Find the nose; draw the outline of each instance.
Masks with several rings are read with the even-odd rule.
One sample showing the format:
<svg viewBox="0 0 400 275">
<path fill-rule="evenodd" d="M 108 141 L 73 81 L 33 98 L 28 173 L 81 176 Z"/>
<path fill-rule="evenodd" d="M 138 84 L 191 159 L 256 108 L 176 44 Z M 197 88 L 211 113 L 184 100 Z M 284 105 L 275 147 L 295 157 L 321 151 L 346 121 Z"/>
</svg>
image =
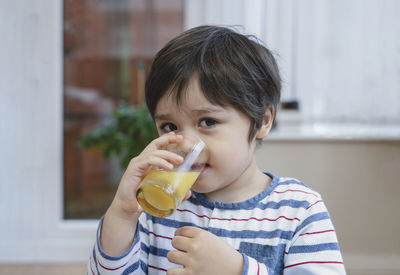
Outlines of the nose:
<svg viewBox="0 0 400 275">
<path fill-rule="evenodd" d="M 194 149 L 196 147 L 197 151 L 198 149 L 202 150 L 204 146 L 204 143 L 198 136 L 186 134 L 183 134 L 183 138 L 182 142 L 178 144 L 179 149 L 187 154 L 188 153 Z"/>
<path fill-rule="evenodd" d="M 184 137 L 181 143 L 178 144 L 178 150 L 182 152 L 182 154 L 186 155 L 186 154 L 190 152 L 194 145 L 191 141 L 187 139 L 188 138 L 184 136 Z"/>
<path fill-rule="evenodd" d="M 185 157 L 187 153 L 189 153 L 195 144 L 194 138 L 190 137 L 186 134 L 184 134 L 180 132 L 176 133 L 176 134 L 184 136 L 181 142 L 177 143 L 170 144 L 165 148 L 169 151 L 173 152 L 182 156 Z"/>
<path fill-rule="evenodd" d="M 204 163 L 203 164 L 197 163 L 198 164 L 195 163 L 199 161 L 199 157 L 202 159 L 200 156 L 203 152 L 204 146 L 205 148 L 205 143 L 200 139 L 196 137 L 192 137 L 184 136 L 184 138 L 180 145 L 181 150 L 184 151 L 185 157 L 184 156 L 185 159 L 183 163 L 179 166 L 178 170 L 183 169 L 180 171 L 185 171 L 191 169 L 195 170 L 199 170 L 203 167 Z"/>
</svg>

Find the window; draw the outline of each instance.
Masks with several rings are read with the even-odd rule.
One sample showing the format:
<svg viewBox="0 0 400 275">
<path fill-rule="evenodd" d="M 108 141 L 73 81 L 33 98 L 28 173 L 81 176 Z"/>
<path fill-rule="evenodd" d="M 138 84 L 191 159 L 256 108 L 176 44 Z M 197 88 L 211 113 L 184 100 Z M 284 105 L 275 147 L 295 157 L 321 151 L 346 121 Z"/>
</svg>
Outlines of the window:
<svg viewBox="0 0 400 275">
<path fill-rule="evenodd" d="M 125 102 L 135 104 L 143 103 L 145 73 L 151 65 L 153 56 L 164 44 L 183 30 L 183 0 L 170 1 L 154 0 L 120 0 L 116 1 L 96 0 L 64 0 L 64 218 L 69 219 L 78 219 L 99 218 L 104 214 L 114 195 L 122 173 L 117 157 L 106 160 L 100 150 L 80 148 L 77 143 L 83 133 L 90 131 L 96 125 L 104 121 L 116 107 Z"/>
</svg>

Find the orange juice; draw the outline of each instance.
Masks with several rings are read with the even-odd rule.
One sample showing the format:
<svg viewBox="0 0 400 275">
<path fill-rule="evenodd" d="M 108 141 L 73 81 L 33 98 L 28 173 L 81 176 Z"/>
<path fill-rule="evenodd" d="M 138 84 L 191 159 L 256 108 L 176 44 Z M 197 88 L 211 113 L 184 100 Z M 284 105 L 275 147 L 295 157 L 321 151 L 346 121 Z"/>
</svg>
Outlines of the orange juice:
<svg viewBox="0 0 400 275">
<path fill-rule="evenodd" d="M 180 204 L 187 193 L 198 177 L 201 172 L 193 171 L 184 172 L 174 171 L 152 170 L 145 177 L 141 183 L 136 194 L 138 202 L 145 211 L 154 216 L 161 217 L 171 214 L 174 212 L 178 204 Z"/>
</svg>

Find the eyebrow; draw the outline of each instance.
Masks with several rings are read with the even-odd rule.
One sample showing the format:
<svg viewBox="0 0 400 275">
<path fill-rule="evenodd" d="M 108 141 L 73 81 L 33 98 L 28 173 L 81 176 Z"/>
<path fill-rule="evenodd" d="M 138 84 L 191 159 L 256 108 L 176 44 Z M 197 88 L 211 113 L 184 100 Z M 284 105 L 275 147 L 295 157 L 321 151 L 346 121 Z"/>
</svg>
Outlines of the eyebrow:
<svg viewBox="0 0 400 275">
<path fill-rule="evenodd" d="M 206 107 L 208 108 L 197 109 L 191 110 L 191 113 L 196 113 L 194 114 L 199 116 L 203 115 L 206 115 L 212 113 L 212 114 L 219 113 L 223 111 L 223 108 L 221 107 Z M 168 113 L 164 113 L 166 114 L 160 113 L 162 114 L 155 114 L 154 119 L 157 120 L 169 120 L 171 115 Z"/>
</svg>

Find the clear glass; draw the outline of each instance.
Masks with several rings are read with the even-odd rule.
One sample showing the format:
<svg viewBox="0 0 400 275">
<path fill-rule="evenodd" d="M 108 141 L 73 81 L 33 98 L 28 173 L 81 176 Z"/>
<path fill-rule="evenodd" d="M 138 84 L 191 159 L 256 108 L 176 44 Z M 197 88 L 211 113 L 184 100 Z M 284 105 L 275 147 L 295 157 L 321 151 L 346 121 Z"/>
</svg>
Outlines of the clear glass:
<svg viewBox="0 0 400 275">
<path fill-rule="evenodd" d="M 204 166 L 204 151 L 205 145 L 203 141 L 197 137 L 193 136 L 183 136 L 183 140 L 180 144 L 175 144 L 165 149 L 183 156 L 185 160 L 178 166 L 169 171 L 159 169 L 150 171 L 142 181 L 137 191 L 137 199 L 143 210 L 156 217 L 163 217 L 172 214 L 183 200 L 186 195 L 199 176 Z"/>
</svg>

